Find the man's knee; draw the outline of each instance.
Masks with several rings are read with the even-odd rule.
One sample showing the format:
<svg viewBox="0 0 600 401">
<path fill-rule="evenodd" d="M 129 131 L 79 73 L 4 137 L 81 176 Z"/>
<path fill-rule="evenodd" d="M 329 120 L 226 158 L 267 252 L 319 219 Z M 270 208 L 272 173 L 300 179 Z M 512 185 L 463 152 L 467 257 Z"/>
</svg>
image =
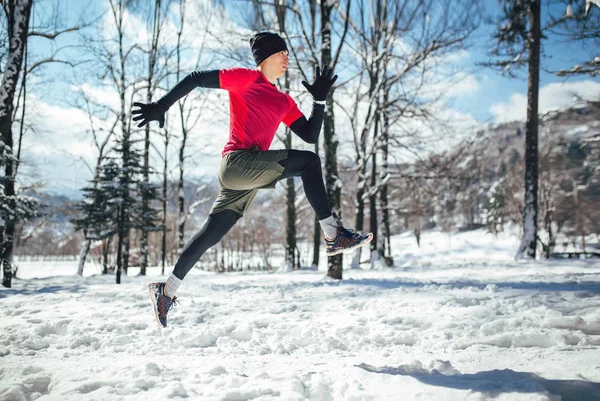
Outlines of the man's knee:
<svg viewBox="0 0 600 401">
<path fill-rule="evenodd" d="M 306 160 L 306 165 L 313 168 L 317 167 L 320 168 L 321 166 L 321 160 L 319 156 L 315 153 L 311 151 L 304 151 L 303 157 L 304 156 Z"/>
</svg>

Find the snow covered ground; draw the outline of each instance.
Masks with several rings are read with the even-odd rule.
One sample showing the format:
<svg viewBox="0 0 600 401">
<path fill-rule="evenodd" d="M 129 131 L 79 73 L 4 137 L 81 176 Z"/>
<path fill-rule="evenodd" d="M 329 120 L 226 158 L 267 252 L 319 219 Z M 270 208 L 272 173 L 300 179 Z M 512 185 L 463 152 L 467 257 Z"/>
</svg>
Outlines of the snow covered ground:
<svg viewBox="0 0 600 401">
<path fill-rule="evenodd" d="M 375 270 L 347 270 L 343 282 L 327 279 L 322 271 L 216 274 L 194 270 L 186 279 L 178 295 L 182 303 L 171 312 L 168 329 L 159 330 L 151 310 L 146 284 L 151 277 L 125 277 L 121 286 L 114 285 L 114 276 L 75 277 L 76 263 L 22 263 L 13 289 L 0 289 L 0 400 L 153 400 L 186 398 L 192 400 L 460 400 L 531 401 L 600 400 L 600 263 L 596 260 L 517 262 L 511 261 L 518 242 L 515 236 L 494 237 L 479 231 L 449 235 L 433 231 L 424 233 L 420 249 L 409 234 L 394 237 L 396 268 Z M 87 274 L 96 272 L 91 265 Z"/>
</svg>

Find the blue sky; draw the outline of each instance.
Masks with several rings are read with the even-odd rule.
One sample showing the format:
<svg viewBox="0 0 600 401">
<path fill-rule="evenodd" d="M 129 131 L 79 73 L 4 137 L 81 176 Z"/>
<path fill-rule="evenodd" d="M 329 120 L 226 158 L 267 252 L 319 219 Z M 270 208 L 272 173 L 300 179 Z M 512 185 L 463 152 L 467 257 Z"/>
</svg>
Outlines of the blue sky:
<svg viewBox="0 0 600 401">
<path fill-rule="evenodd" d="M 526 95 L 527 85 L 526 72 L 524 68 L 520 71 L 517 78 L 509 78 L 495 69 L 476 66 L 477 62 L 485 61 L 489 59 L 487 51 L 494 43 L 491 37 L 495 27 L 483 24 L 473 36 L 468 47 L 469 56 L 460 67 L 467 71 L 475 77 L 479 85 L 479 89 L 472 92 L 467 92 L 454 99 L 452 106 L 462 112 L 471 114 L 479 121 L 494 122 L 494 116 L 490 108 L 495 104 L 508 101 L 514 93 Z M 544 41 L 544 66 L 550 69 L 557 69 L 571 66 L 583 60 L 589 59 L 591 49 L 586 49 L 580 44 L 561 43 L 555 39 Z M 70 26 L 84 14 L 87 19 L 92 15 L 100 15 L 102 10 L 105 0 L 63 0 L 57 4 L 64 11 L 65 25 Z M 566 78 L 560 77 L 542 70 L 540 76 L 540 88 L 549 83 L 573 83 L 591 80 L 585 76 Z M 46 90 L 57 96 L 57 101 L 61 102 L 69 97 L 56 90 L 58 85 L 64 88 L 66 81 L 61 82 L 57 81 Z M 52 75 L 63 76 L 70 73 L 64 65 L 57 65 L 45 67 Z M 487 15 L 500 11 L 497 0 L 485 0 L 484 4 Z M 78 39 L 76 35 L 64 35 L 60 43 L 76 44 Z M 236 11 L 236 2 L 225 2 L 229 7 L 232 18 L 242 18 Z M 34 46 L 45 47 L 49 44 L 46 39 L 38 39 Z M 77 57 L 77 49 L 69 52 Z M 563 6 L 559 4 L 558 8 L 562 10 Z M 252 56 L 248 50 L 248 57 Z"/>
<path fill-rule="evenodd" d="M 493 44 L 491 37 L 494 27 L 489 25 L 482 25 L 470 40 L 467 51 L 461 53 L 460 62 L 454 66 L 464 72 L 467 78 L 458 93 L 446 106 L 481 123 L 492 123 L 524 118 L 525 112 L 525 98 L 527 91 L 526 69 L 521 70 L 516 78 L 510 78 L 501 74 L 498 70 L 477 66 L 478 62 L 489 60 L 488 50 Z M 68 114 L 62 112 L 72 107 L 74 97 L 70 88 L 75 83 L 81 84 L 83 78 L 94 75 L 84 67 L 71 68 L 61 64 L 54 64 L 45 66 L 42 80 L 36 83 L 32 93 L 38 97 L 48 116 Z M 600 99 L 600 81 L 584 76 L 565 79 L 542 70 L 540 74 L 540 109 L 563 106 L 572 102 L 572 91 L 589 98 Z M 89 172 L 73 155 L 73 151 L 60 154 L 62 144 L 58 143 L 48 147 L 43 158 L 33 154 L 29 160 L 39 160 L 38 168 L 44 178 L 44 170 L 61 171 L 62 182 L 53 178 L 48 178 L 49 186 L 58 190 L 81 188 L 89 177 Z M 591 51 L 579 45 L 561 43 L 553 39 L 544 42 L 544 67 L 552 69 L 567 68 L 581 61 L 590 59 Z M 101 14 L 107 0 L 62 0 L 57 3 L 64 26 L 73 26 L 83 14 L 87 20 L 92 16 Z M 68 34 L 60 37 L 54 44 L 44 39 L 36 39 L 30 43 L 30 51 L 40 56 L 49 54 L 54 50 L 64 45 L 75 46 L 79 43 L 79 34 Z M 58 54 L 64 58 L 81 58 L 81 50 L 75 47 Z M 51 126 L 55 125 L 54 120 L 40 123 L 39 132 L 46 130 L 47 139 L 54 136 Z M 240 3 L 225 2 L 229 7 L 231 19 L 242 18 L 236 10 Z M 497 0 L 485 0 L 485 7 L 488 12 L 499 12 Z M 43 21 L 48 12 L 37 6 L 34 22 Z M 214 154 L 221 154 L 217 144 L 209 147 Z M 208 165 L 218 164 L 218 157 L 212 157 Z M 91 79 L 85 83 L 92 87 L 98 84 Z M 82 154 L 90 153 L 80 145 Z M 85 140 L 79 135 L 73 142 Z M 226 135 L 227 127 L 221 127 L 222 132 Z M 48 160 L 49 167 L 44 167 L 44 160 Z M 594 9 L 592 13 L 599 13 L 600 9 Z M 52 2 L 41 2 L 35 4 L 48 4 Z M 248 48 L 248 59 L 252 58 Z"/>
</svg>

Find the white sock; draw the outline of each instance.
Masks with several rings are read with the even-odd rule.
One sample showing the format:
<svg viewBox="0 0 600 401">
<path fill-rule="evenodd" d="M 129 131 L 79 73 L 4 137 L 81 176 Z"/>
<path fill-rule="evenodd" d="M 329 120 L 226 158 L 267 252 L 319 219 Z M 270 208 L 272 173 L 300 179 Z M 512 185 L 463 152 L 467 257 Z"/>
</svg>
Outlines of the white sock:
<svg viewBox="0 0 600 401">
<path fill-rule="evenodd" d="M 182 282 L 183 281 L 178 278 L 172 273 L 171 274 L 168 278 L 165 285 L 165 295 L 169 297 L 169 298 L 173 298 L 174 297 Z"/>
<path fill-rule="evenodd" d="M 334 239 L 337 235 L 337 228 L 339 225 L 335 219 L 332 215 L 322 220 L 319 220 L 321 227 L 326 238 L 330 240 Z"/>
</svg>

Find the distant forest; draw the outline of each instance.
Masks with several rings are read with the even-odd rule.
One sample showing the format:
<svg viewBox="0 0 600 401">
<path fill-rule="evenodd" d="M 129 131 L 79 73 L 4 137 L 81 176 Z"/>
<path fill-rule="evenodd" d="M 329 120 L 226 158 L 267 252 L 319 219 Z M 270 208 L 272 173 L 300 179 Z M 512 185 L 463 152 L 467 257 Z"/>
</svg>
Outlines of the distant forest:
<svg viewBox="0 0 600 401">
<path fill-rule="evenodd" d="M 389 187 L 392 235 L 408 230 L 413 232 L 417 246 L 421 230 L 438 227 L 445 232 L 483 228 L 493 233 L 501 232 L 507 224 L 521 225 L 523 209 L 523 123 L 513 122 L 488 127 L 467 143 L 443 153 L 432 155 L 418 163 L 390 165 Z M 540 118 L 540 242 L 546 258 L 556 245 L 564 242 L 581 244 L 588 237 L 587 249 L 598 250 L 600 238 L 600 143 L 597 139 L 600 132 L 600 103 L 588 102 L 580 105 L 550 112 Z M 264 191 L 241 222 L 217 248 L 210 261 L 201 266 L 208 269 L 224 269 L 249 268 L 252 264 L 235 266 L 234 262 L 244 258 L 229 257 L 232 265 L 220 266 L 219 252 L 239 252 L 245 254 L 254 251 L 269 258 L 270 246 L 284 252 L 285 238 L 280 231 L 281 222 L 284 218 L 286 197 L 284 188 L 280 185 L 277 191 Z M 15 255 L 22 256 L 78 256 L 83 238 L 71 222 L 78 201 L 61 196 L 38 195 L 41 202 L 49 205 L 46 215 L 20 226 Z M 201 201 L 191 215 L 186 228 L 186 237 L 191 237 L 203 222 L 218 191 L 217 179 L 206 183 L 190 185 L 185 194 L 187 204 Z M 177 182 L 170 182 L 168 194 L 168 263 L 175 263 L 178 254 L 177 239 Z M 348 163 L 342 169 L 344 217 L 351 222 L 356 216 L 355 200 L 357 184 L 356 165 Z M 298 240 L 305 243 L 311 241 L 314 213 L 308 206 L 300 207 L 297 220 Z M 150 234 L 151 265 L 159 264 L 161 233 Z M 106 252 L 106 247 L 115 245 L 106 240 L 95 242 L 90 255 L 101 264 L 103 252 L 115 255 L 114 251 Z M 133 237 L 132 251 L 133 265 L 137 262 L 138 238 Z M 370 217 L 368 212 L 364 217 L 367 228 Z M 114 255 L 109 264 L 114 264 Z M 299 204 L 307 204 L 300 199 Z"/>
</svg>

